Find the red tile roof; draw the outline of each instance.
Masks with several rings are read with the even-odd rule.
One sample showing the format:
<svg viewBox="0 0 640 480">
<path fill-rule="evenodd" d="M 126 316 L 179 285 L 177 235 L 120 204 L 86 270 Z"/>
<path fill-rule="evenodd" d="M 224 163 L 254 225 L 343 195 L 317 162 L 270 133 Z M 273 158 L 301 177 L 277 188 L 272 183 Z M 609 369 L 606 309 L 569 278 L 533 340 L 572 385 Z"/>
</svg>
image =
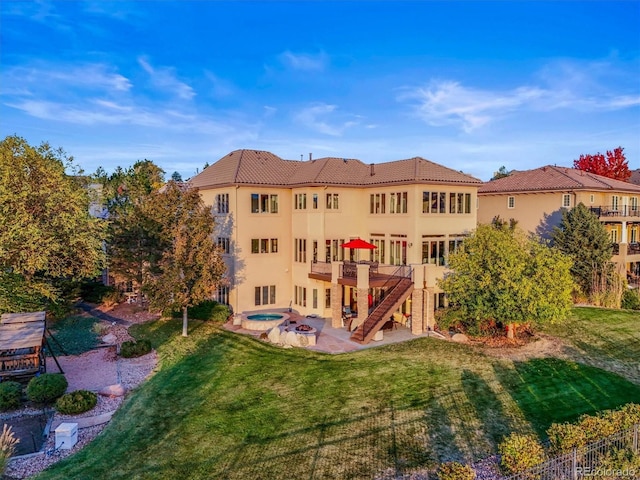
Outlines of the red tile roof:
<svg viewBox="0 0 640 480">
<path fill-rule="evenodd" d="M 484 183 L 478 190 L 478 194 L 487 194 L 521 192 L 582 190 L 605 191 L 619 191 L 640 194 L 640 186 L 571 168 L 551 166 L 547 166 L 525 171 L 515 171 L 506 177 Z"/>
<path fill-rule="evenodd" d="M 294 187 L 310 185 L 323 185 L 365 187 L 389 184 L 428 183 L 438 183 L 468 185 L 480 185 L 482 180 L 418 157 L 372 165 L 368 165 L 356 159 L 331 158 L 331 157 L 307 161 L 299 161 L 285 160 L 269 152 L 253 150 L 237 150 L 228 154 L 191 179 L 188 183 L 197 188 L 203 188 L 242 184 L 287 187 Z"/>
</svg>

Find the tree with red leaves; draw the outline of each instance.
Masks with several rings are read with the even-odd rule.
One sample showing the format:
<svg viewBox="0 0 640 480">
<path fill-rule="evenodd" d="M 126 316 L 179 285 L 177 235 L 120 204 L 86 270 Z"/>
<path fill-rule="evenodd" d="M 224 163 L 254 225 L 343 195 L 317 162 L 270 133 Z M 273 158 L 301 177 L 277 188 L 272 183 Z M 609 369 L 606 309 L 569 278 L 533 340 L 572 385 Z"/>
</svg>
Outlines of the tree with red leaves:
<svg viewBox="0 0 640 480">
<path fill-rule="evenodd" d="M 593 155 L 580 155 L 579 159 L 574 161 L 574 168 L 606 177 L 623 181 L 628 181 L 631 175 L 625 155 L 621 146 L 611 151 L 606 151 L 606 156 L 600 153 Z"/>
</svg>

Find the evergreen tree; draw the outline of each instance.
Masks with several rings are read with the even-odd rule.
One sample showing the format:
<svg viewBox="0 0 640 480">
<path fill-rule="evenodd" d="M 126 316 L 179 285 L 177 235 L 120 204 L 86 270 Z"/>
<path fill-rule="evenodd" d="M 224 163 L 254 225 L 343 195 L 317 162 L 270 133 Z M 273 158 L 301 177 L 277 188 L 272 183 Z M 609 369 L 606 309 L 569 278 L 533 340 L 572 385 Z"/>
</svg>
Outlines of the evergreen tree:
<svg viewBox="0 0 640 480">
<path fill-rule="evenodd" d="M 559 226 L 555 227 L 552 236 L 552 242 L 553 246 L 567 255 L 573 260 L 571 271 L 576 283 L 585 295 L 591 296 L 594 292 L 611 273 L 610 264 L 613 253 L 613 245 L 607 231 L 596 215 L 589 210 L 584 204 L 579 203 L 574 209 L 564 211 Z"/>
</svg>

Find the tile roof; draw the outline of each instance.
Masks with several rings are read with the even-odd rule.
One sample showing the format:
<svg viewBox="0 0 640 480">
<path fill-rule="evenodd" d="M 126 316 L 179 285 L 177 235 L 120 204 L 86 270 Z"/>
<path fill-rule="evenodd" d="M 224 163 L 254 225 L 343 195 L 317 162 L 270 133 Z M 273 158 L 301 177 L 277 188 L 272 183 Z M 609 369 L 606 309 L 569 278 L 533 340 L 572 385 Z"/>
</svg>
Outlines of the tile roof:
<svg viewBox="0 0 640 480">
<path fill-rule="evenodd" d="M 244 184 L 249 185 L 264 185 L 286 187 L 313 185 L 354 186 L 364 187 L 389 184 L 424 183 L 440 183 L 466 185 L 480 185 L 482 180 L 418 157 L 372 165 L 368 165 L 359 160 L 329 157 L 306 161 L 285 160 L 269 152 L 245 149 L 231 152 L 188 181 L 195 188 L 202 188 Z"/>
<path fill-rule="evenodd" d="M 524 171 L 515 171 L 506 177 L 484 183 L 478 190 L 478 194 L 547 191 L 588 190 L 600 191 L 607 190 L 628 192 L 640 194 L 640 186 L 571 168 L 551 166 L 546 166 L 535 169 Z"/>
<path fill-rule="evenodd" d="M 640 185 L 640 167 L 639 169 L 633 170 L 631 172 L 631 176 L 628 181 L 631 183 L 638 185 Z"/>
</svg>

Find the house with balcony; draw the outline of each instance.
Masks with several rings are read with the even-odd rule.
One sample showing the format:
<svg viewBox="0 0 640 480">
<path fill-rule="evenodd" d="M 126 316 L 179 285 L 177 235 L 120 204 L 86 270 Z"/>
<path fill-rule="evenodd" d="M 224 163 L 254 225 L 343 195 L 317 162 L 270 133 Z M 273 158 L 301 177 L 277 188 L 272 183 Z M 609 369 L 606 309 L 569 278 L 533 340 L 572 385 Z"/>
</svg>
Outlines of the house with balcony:
<svg viewBox="0 0 640 480">
<path fill-rule="evenodd" d="M 444 295 L 435 282 L 445 274 L 447 257 L 476 226 L 477 189 L 482 184 L 480 180 L 419 157 L 376 164 L 366 164 L 357 159 L 322 158 L 305 161 L 285 160 L 267 151 L 238 150 L 227 154 L 188 182 L 199 191 L 206 204 L 212 205 L 216 219 L 216 239 L 223 251 L 227 267 L 226 282 L 218 288 L 218 300 L 230 304 L 236 312 L 291 308 L 303 314 L 329 318 L 333 327 L 350 328 L 353 340 L 366 343 L 376 336 L 385 322 L 392 318 L 418 335 L 434 327 L 434 311 L 444 305 Z M 342 246 L 355 239 L 364 240 L 371 248 L 350 248 Z"/>
<path fill-rule="evenodd" d="M 496 215 L 505 220 L 512 218 L 518 221 L 518 225 L 525 230 L 535 233 L 544 238 L 549 238 L 554 227 L 560 223 L 563 211 L 582 203 L 590 209 L 601 221 L 609 233 L 614 247 L 614 255 L 612 260 L 617 266 L 619 273 L 627 272 L 630 281 L 637 285 L 640 272 L 640 185 L 616 180 L 575 169 L 555 166 L 546 166 L 525 171 L 515 171 L 509 176 L 484 183 L 478 190 L 478 223 L 489 223 Z"/>
</svg>

